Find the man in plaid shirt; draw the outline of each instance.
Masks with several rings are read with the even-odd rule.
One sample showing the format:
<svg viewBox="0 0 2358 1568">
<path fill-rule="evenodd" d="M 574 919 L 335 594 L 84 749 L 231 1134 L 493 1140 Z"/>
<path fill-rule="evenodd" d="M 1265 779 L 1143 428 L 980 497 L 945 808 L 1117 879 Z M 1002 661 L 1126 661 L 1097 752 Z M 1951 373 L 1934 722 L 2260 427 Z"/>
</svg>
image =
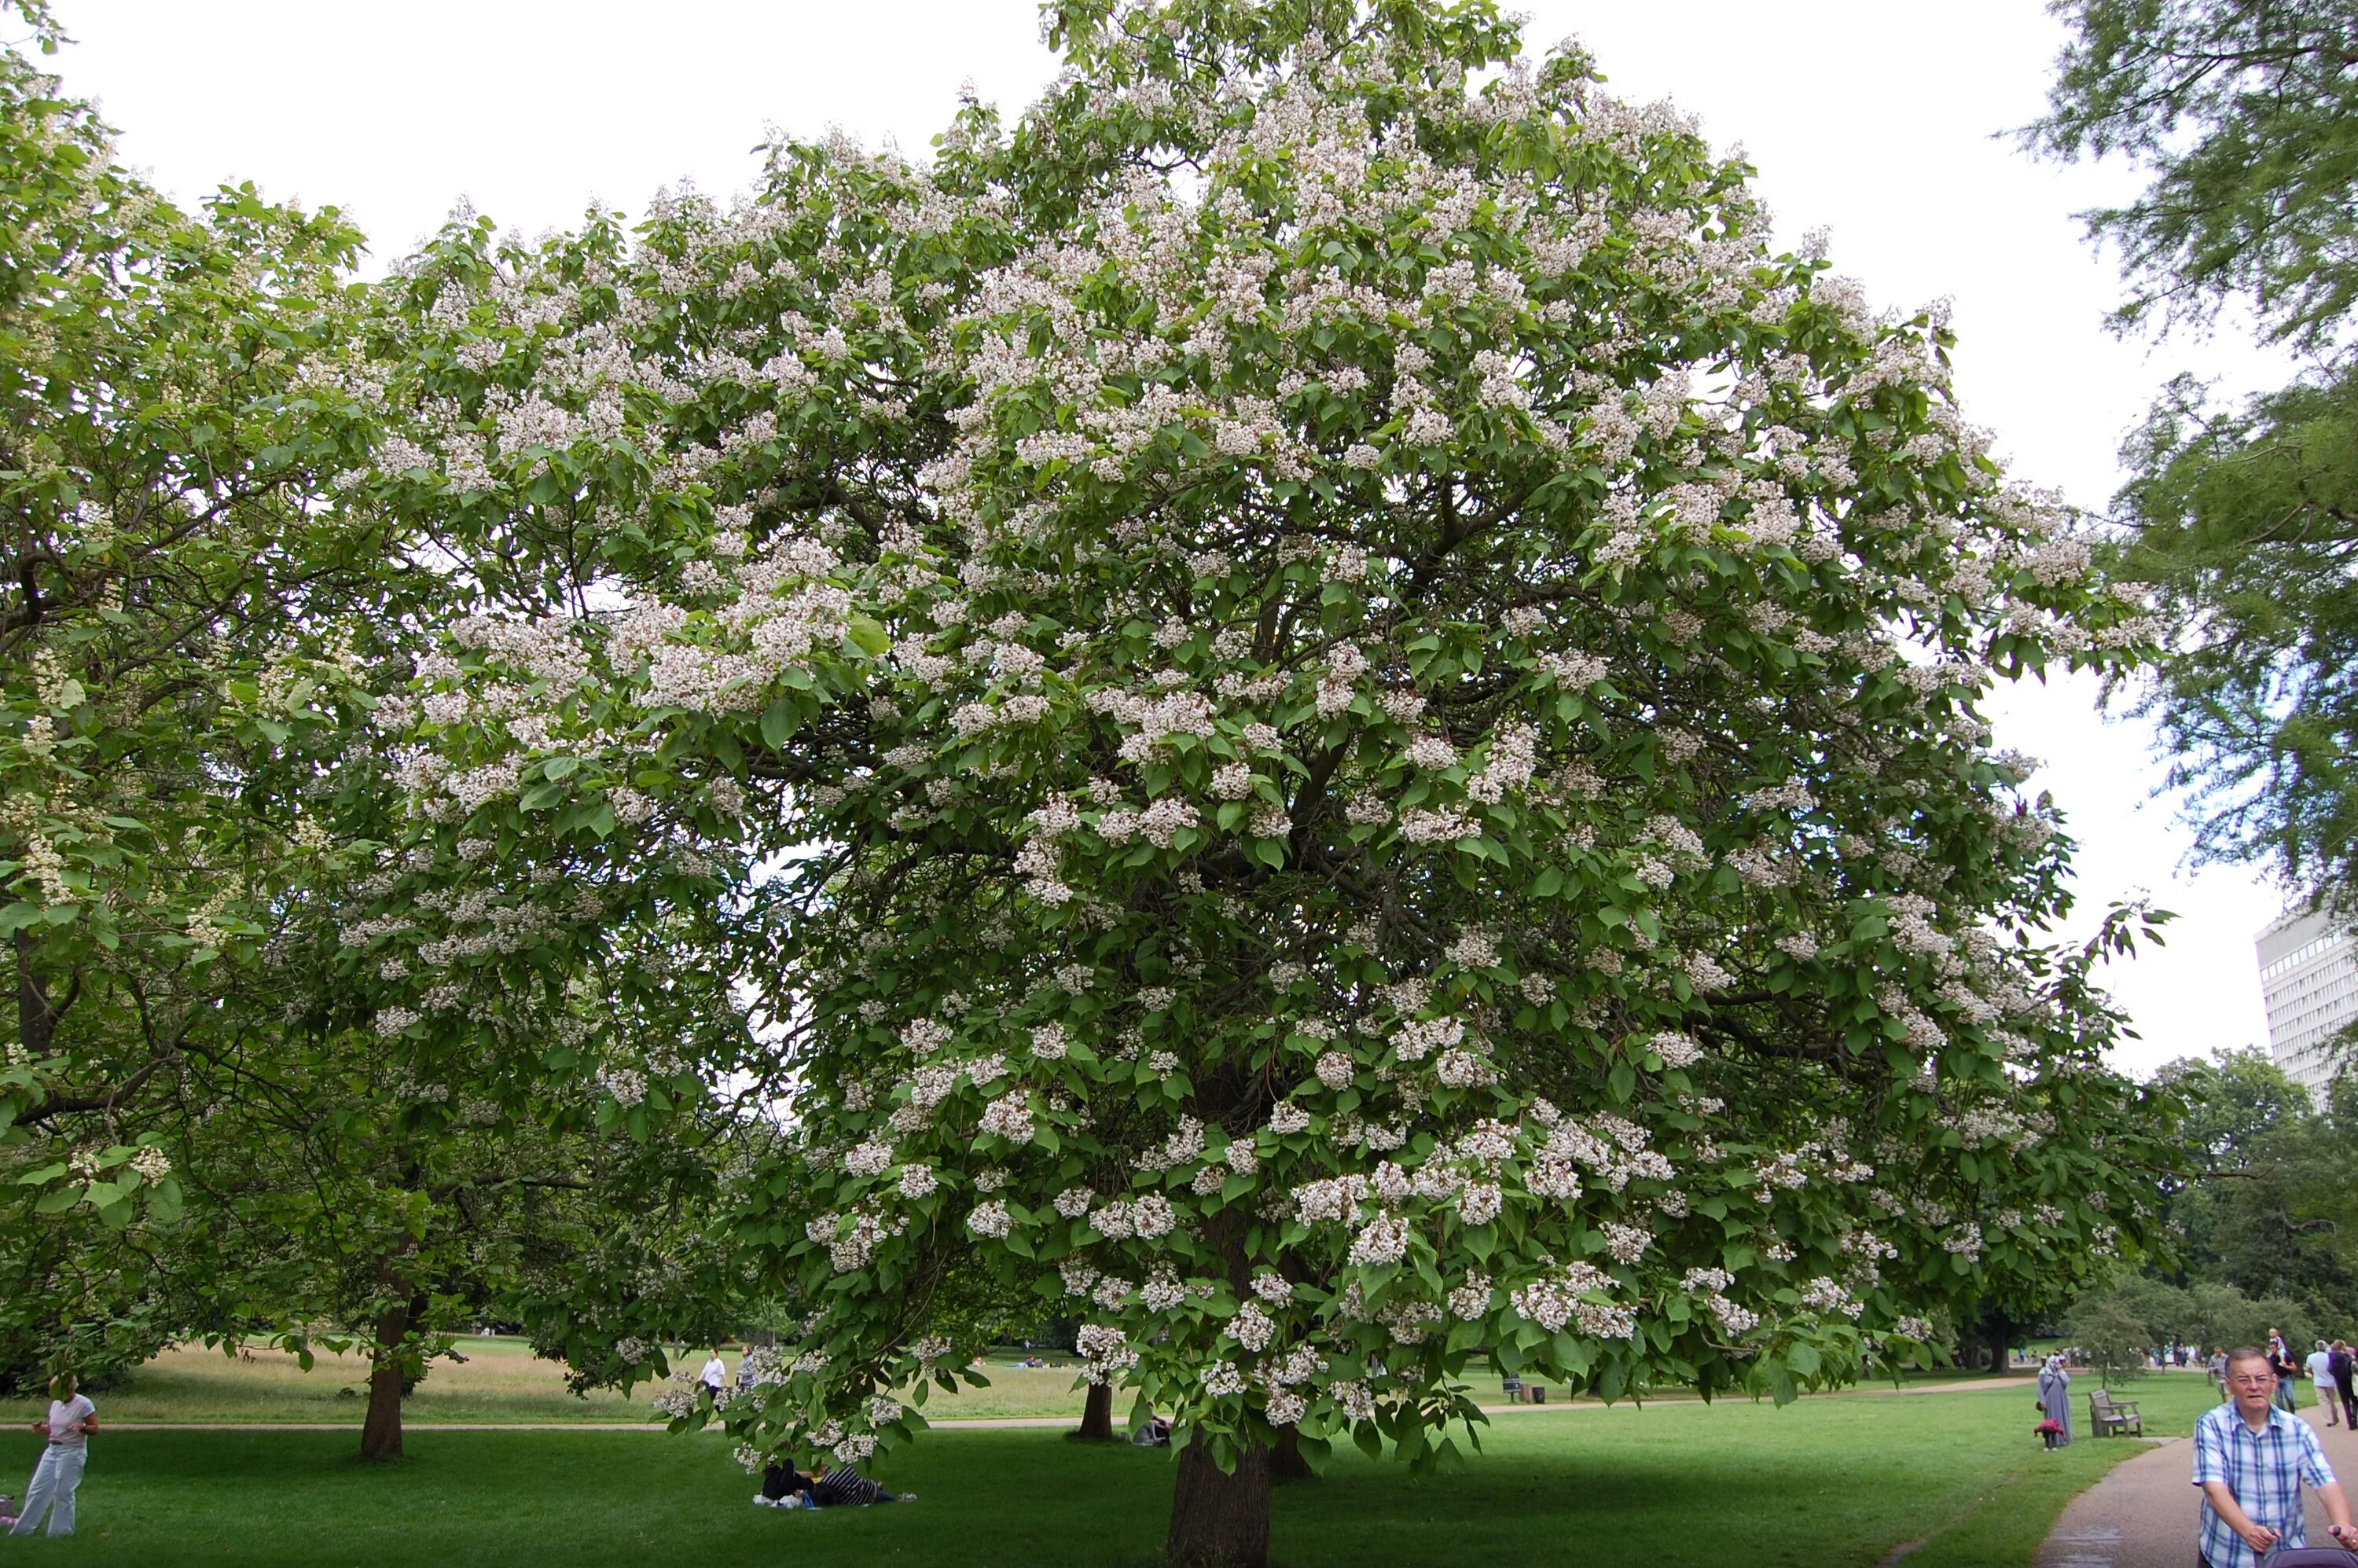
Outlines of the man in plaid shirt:
<svg viewBox="0 0 2358 1568">
<path fill-rule="evenodd" d="M 2196 1423 L 2192 1480 L 2204 1495 L 2201 1513 L 2201 1552 L 2205 1568 L 2257 1568 L 2264 1555 L 2279 1543 L 2297 1548 L 2307 1543 L 2300 1488 L 2304 1480 L 2318 1489 L 2331 1521 L 2330 1532 L 2337 1542 L 2358 1552 L 2358 1534 L 2344 1493 L 2327 1463 L 2313 1428 L 2273 1403 L 2277 1377 L 2265 1352 L 2246 1346 L 2230 1353 L 2226 1372 L 2231 1401 L 2206 1411 Z"/>
</svg>

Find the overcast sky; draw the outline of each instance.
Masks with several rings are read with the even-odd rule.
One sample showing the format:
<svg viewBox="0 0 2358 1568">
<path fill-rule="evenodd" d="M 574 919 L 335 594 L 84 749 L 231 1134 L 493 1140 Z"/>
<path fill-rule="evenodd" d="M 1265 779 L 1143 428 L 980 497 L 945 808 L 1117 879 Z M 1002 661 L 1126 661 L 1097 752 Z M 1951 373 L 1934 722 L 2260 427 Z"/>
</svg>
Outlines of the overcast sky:
<svg viewBox="0 0 2358 1568">
<path fill-rule="evenodd" d="M 459 197 L 526 234 L 571 222 L 593 198 L 637 211 L 655 187 L 687 178 L 718 196 L 743 187 L 765 125 L 807 135 L 838 124 L 860 139 L 923 155 L 967 81 L 1011 114 L 1052 75 L 1032 0 L 672 0 L 661 6 L 594 0 L 413 0 L 395 8 L 294 0 L 56 0 L 76 42 L 58 61 L 70 90 L 102 101 L 128 160 L 187 200 L 224 180 L 252 180 L 268 195 L 344 206 L 374 238 L 377 266 L 431 232 Z M 1981 0 L 1970 6 L 1820 0 L 1687 0 L 1676 6 L 1524 0 L 1534 49 L 1579 35 L 1624 97 L 1674 99 L 1718 146 L 1745 145 L 1784 238 L 1828 226 L 1836 269 L 1861 278 L 1878 303 L 1912 307 L 1945 294 L 1956 301 L 1960 396 L 2017 475 L 2101 509 L 2118 482 L 2114 452 L 2161 380 L 2186 368 L 2248 388 L 2283 377 L 2236 342 L 2118 341 L 2101 324 L 2118 287 L 2108 263 L 2088 251 L 2071 213 L 2133 188 L 2124 170 L 2057 169 L 2030 162 L 2001 134 L 2036 116 L 2061 33 L 2036 0 Z M 2234 868 L 2187 871 L 2188 838 L 2170 805 L 2147 799 L 2158 774 L 2142 725 L 2097 718 L 2090 687 L 2005 691 L 1992 708 L 2001 741 L 2036 754 L 2077 838 L 2083 916 L 2137 889 L 2180 914 L 2167 952 L 2114 969 L 2110 982 L 2145 1037 L 2119 1060 L 2139 1073 L 2172 1056 L 2266 1041 L 2251 939 L 2281 902 L 2259 879 Z"/>
</svg>

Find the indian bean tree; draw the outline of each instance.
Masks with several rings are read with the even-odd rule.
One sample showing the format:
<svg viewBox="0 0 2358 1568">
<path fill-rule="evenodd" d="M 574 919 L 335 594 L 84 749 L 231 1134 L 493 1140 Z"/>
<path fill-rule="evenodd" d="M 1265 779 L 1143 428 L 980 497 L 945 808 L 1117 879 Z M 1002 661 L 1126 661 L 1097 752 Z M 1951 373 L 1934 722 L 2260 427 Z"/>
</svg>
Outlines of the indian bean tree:
<svg viewBox="0 0 2358 1568">
<path fill-rule="evenodd" d="M 2138 926 L 2121 910 L 2087 950 L 2055 951 L 2044 934 L 2069 907 L 2068 838 L 1976 709 L 1995 680 L 2129 664 L 2150 645 L 2142 589 L 2105 579 L 2057 503 L 2005 478 L 1953 398 L 1945 311 L 1879 311 L 1812 245 L 1778 249 L 1747 169 L 1671 109 L 1615 100 L 1574 45 L 1534 59 L 1492 6 L 1385 0 L 1056 0 L 1045 11 L 1065 73 L 1016 121 L 968 102 L 926 159 L 782 138 L 739 204 L 669 191 L 633 232 L 612 212 L 533 244 L 462 222 L 402 271 L 373 371 L 404 434 L 365 484 L 379 504 L 523 543 L 500 563 L 539 606 L 462 619 L 384 717 L 406 736 L 412 819 L 386 897 L 535 932 L 534 949 L 450 957 L 438 914 L 373 946 L 411 968 L 370 989 L 386 1032 L 432 1050 L 474 996 L 698 902 L 726 913 L 674 966 L 758 992 L 753 1028 L 702 1070 L 788 1109 L 786 1139 L 751 1175 L 735 1241 L 813 1306 L 799 1344 L 718 1413 L 744 1448 L 860 1462 L 908 1436 L 973 1352 L 929 1320 L 934 1290 L 976 1268 L 1082 1317 L 1087 1375 L 1178 1417 L 1174 1561 L 1257 1563 L 1266 1553 L 1268 1451 L 1282 1433 L 1432 1459 L 1478 1421 L 1471 1360 L 1616 1397 L 1673 1384 L 1777 1394 L 1927 1359 L 1940 1325 L 1994 1297 L 2092 1278 L 2143 1245 L 2168 1107 L 2102 1065 L 2119 1024 L 2090 976 Z"/>
</svg>

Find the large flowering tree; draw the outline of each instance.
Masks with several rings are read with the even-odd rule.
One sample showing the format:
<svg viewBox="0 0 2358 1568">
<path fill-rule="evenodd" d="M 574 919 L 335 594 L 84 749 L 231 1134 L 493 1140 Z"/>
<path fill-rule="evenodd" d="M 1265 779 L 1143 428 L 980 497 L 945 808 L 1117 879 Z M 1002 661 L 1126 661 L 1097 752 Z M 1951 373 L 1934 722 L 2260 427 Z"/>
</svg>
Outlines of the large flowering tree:
<svg viewBox="0 0 2358 1568">
<path fill-rule="evenodd" d="M 370 971 L 388 1038 L 443 1039 L 465 999 L 699 903 L 728 914 L 665 969 L 757 987 L 760 1027 L 703 1066 L 791 1105 L 791 1142 L 752 1174 L 738 1239 L 816 1305 L 798 1353 L 722 1413 L 749 1450 L 863 1458 L 905 1435 L 969 1352 L 928 1321 L 935 1289 L 979 1270 L 1079 1315 L 1088 1374 L 1179 1416 L 1174 1560 L 1257 1563 L 1266 1552 L 1266 1453 L 1282 1433 L 1427 1456 L 1475 1406 L 1467 1357 L 1616 1396 L 1669 1383 L 1790 1392 L 1882 1358 L 1920 1361 L 1944 1312 L 2085 1276 L 2141 1238 L 2153 1108 L 2097 1059 L 2115 1027 L 2078 955 L 2053 957 L 2038 935 L 2065 906 L 2065 839 L 1974 710 L 1993 678 L 2130 660 L 2148 633 L 2136 587 L 2104 583 L 2053 505 L 2005 481 L 1952 399 L 1942 313 L 1877 314 L 1813 252 L 1775 254 L 1746 175 L 1674 114 L 1606 97 L 1576 48 L 1532 62 L 1488 4 L 1062 0 L 1046 9 L 1068 70 L 1012 128 L 969 103 L 924 166 L 842 145 L 778 144 L 750 201 L 667 197 L 632 243 L 611 216 L 533 247 L 460 225 L 406 271 L 384 334 L 386 399 L 409 428 L 370 483 L 379 503 L 505 543 L 490 567 L 538 596 L 532 611 L 468 620 L 384 719 L 410 737 L 416 827 L 386 896 L 527 935 L 456 955 L 437 914 L 378 939 L 436 961 Z M 625 1041 L 593 1039 L 621 1115 L 653 1082 Z"/>
</svg>

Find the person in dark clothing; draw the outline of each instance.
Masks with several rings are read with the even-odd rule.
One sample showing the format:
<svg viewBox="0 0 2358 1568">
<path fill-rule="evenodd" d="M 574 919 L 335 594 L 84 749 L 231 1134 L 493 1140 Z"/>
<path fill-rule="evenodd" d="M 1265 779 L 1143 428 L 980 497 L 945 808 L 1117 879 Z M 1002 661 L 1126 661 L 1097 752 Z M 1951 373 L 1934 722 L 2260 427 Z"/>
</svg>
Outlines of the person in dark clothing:
<svg viewBox="0 0 2358 1568">
<path fill-rule="evenodd" d="M 2271 1328 L 2266 1356 L 2269 1370 L 2276 1375 L 2275 1402 L 2289 1413 L 2296 1413 L 2299 1408 L 2295 1390 L 2303 1374 L 2301 1364 L 2292 1352 L 2288 1344 L 2277 1330 Z"/>
<path fill-rule="evenodd" d="M 2345 1422 L 2350 1430 L 2358 1431 L 2358 1389 L 2353 1389 L 2353 1380 L 2358 1380 L 2358 1356 L 2346 1340 L 2334 1340 L 2329 1352 L 2329 1375 L 2334 1393 L 2341 1406 Z"/>
<path fill-rule="evenodd" d="M 801 1472 L 785 1464 L 773 1462 L 765 1468 L 762 1493 L 756 1501 L 772 1507 L 802 1508 L 838 1507 L 915 1501 L 914 1494 L 892 1494 L 848 1466 L 825 1467 L 815 1473 Z"/>
</svg>

